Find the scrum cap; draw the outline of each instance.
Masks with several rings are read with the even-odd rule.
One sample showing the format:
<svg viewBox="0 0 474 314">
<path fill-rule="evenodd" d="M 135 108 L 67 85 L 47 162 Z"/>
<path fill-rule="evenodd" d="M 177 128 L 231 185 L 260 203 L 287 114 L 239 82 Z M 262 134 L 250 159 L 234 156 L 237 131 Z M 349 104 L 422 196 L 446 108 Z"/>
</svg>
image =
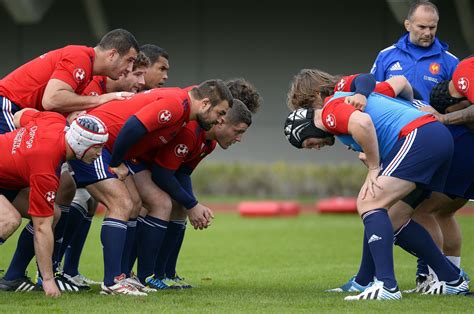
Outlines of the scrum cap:
<svg viewBox="0 0 474 314">
<path fill-rule="evenodd" d="M 284 133 L 288 140 L 294 147 L 298 148 L 302 148 L 302 145 L 305 139 L 310 138 L 319 138 L 334 137 L 334 135 L 323 130 L 315 126 L 314 121 L 314 109 L 305 109 L 301 108 L 296 110 L 289 114 L 285 122 Z"/>
<path fill-rule="evenodd" d="M 89 149 L 95 146 L 104 144 L 108 139 L 108 131 L 106 126 L 101 120 L 94 116 L 85 114 L 78 117 L 71 123 L 66 133 L 66 139 L 69 145 L 74 152 L 77 159 L 82 159 Z"/>
</svg>

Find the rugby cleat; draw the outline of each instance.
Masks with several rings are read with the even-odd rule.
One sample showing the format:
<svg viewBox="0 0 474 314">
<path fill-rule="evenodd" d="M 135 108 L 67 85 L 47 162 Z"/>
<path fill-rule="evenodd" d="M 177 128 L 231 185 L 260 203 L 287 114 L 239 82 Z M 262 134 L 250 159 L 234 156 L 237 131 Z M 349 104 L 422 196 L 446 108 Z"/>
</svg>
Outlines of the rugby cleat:
<svg viewBox="0 0 474 314">
<path fill-rule="evenodd" d="M 186 289 L 193 288 L 193 286 L 185 281 L 184 278 L 179 277 L 177 274 L 174 277 L 168 278 L 173 281 L 182 289 Z"/>
<path fill-rule="evenodd" d="M 62 273 L 62 277 L 63 275 L 68 281 L 77 286 L 82 290 L 90 290 L 90 285 L 82 279 L 79 275 L 73 276 L 71 276 L 65 273 Z"/>
<path fill-rule="evenodd" d="M 383 286 L 383 282 L 377 280 L 376 282 L 359 294 L 354 296 L 348 296 L 343 299 L 347 301 L 370 300 L 400 300 L 402 297 L 402 295 L 397 286 L 393 291 L 388 289 Z"/>
<path fill-rule="evenodd" d="M 121 274 L 121 275 L 114 278 L 115 285 L 109 286 L 105 286 L 104 282 L 101 285 L 101 289 L 100 294 L 107 295 L 119 295 L 142 296 L 147 296 L 147 293 L 139 291 L 136 287 L 128 282 L 125 274 Z"/>
<path fill-rule="evenodd" d="M 72 281 L 70 276 L 60 272 L 54 274 L 54 279 L 58 287 L 61 292 L 75 292 L 86 291 L 90 290 L 90 286 L 88 285 L 79 285 Z"/>
<path fill-rule="evenodd" d="M 11 280 L 6 280 L 3 278 L 0 279 L 0 291 L 8 291 L 23 292 L 38 291 L 42 291 L 42 287 L 32 282 L 30 278 L 26 276 L 22 277 L 17 279 Z"/>
<path fill-rule="evenodd" d="M 469 286 L 466 280 L 461 276 L 456 283 L 452 284 L 448 283 L 444 281 L 435 281 L 430 284 L 430 288 L 422 294 L 427 295 L 454 295 L 465 294 L 469 292 Z"/>
<path fill-rule="evenodd" d="M 130 277 L 129 277 L 124 280 L 130 284 L 136 287 L 139 291 L 147 293 L 152 292 L 157 292 L 157 289 L 149 287 L 146 286 L 142 284 L 136 275 L 132 272 Z"/>
<path fill-rule="evenodd" d="M 71 278 L 73 278 L 79 282 L 81 282 L 90 285 L 100 285 L 101 283 L 102 282 L 95 281 L 92 279 L 86 277 L 81 274 L 79 274 L 75 276 Z"/>
<path fill-rule="evenodd" d="M 371 285 L 371 283 L 370 282 L 367 286 L 363 286 L 359 284 L 355 281 L 356 276 L 354 276 L 348 280 L 345 284 L 340 287 L 331 289 L 325 290 L 325 292 L 361 292 L 363 291 Z"/>
<path fill-rule="evenodd" d="M 159 290 L 176 289 L 180 289 L 176 282 L 167 278 L 166 278 L 161 279 L 155 278 L 153 274 L 152 276 L 148 277 L 145 279 L 145 283 L 147 287 Z"/>
<path fill-rule="evenodd" d="M 416 287 L 412 289 L 402 291 L 405 293 L 411 294 L 412 293 L 422 293 L 426 292 L 430 289 L 430 285 L 433 283 L 434 277 L 431 275 L 426 276 L 424 275 L 418 275 L 416 278 Z"/>
</svg>

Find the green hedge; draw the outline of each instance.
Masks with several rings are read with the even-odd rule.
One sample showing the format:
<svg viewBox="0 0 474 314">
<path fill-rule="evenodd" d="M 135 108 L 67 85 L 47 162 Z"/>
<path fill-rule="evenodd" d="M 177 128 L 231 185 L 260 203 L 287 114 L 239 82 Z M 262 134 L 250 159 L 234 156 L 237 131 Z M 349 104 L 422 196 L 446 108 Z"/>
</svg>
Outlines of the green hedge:
<svg viewBox="0 0 474 314">
<path fill-rule="evenodd" d="M 356 196 L 365 178 L 367 171 L 362 164 L 323 165 L 313 164 L 292 164 L 281 162 L 267 164 L 229 163 L 215 162 L 206 162 L 198 166 L 192 176 L 194 192 L 199 196 L 237 196 L 266 197 L 291 198 L 309 196 L 318 198 L 332 196 Z"/>
</svg>

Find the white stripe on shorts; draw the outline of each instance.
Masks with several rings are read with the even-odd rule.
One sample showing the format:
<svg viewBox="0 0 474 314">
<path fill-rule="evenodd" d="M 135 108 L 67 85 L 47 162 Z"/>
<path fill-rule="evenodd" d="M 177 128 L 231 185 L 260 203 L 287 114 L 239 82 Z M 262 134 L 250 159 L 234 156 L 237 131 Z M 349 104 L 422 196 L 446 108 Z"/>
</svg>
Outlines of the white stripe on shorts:
<svg viewBox="0 0 474 314">
<path fill-rule="evenodd" d="M 12 109 L 10 100 L 5 97 L 3 97 L 2 106 L 2 112 L 6 122 L 11 132 L 12 131 L 16 129 L 13 120 L 13 115 L 11 111 Z"/>
<path fill-rule="evenodd" d="M 384 176 L 391 176 L 391 175 L 397 168 L 403 160 L 408 153 L 416 137 L 417 131 L 417 129 L 415 129 L 406 137 L 404 142 L 402 146 L 395 157 L 394 158 L 382 173 L 381 175 Z"/>
</svg>

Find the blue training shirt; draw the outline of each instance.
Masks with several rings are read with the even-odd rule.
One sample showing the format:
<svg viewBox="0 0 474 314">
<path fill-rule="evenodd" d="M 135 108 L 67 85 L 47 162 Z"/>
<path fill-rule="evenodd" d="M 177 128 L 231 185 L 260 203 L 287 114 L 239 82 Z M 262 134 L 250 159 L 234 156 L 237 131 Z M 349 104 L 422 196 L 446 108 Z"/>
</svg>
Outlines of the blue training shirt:
<svg viewBox="0 0 474 314">
<path fill-rule="evenodd" d="M 371 93 L 367 100 L 367 104 L 364 112 L 368 114 L 371 118 L 375 128 L 379 147 L 379 153 L 381 159 L 385 158 L 397 141 L 401 130 L 411 122 L 429 113 L 420 111 L 414 108 L 411 103 L 400 98 L 393 98 L 377 93 Z M 342 143 L 348 146 L 355 151 L 362 152 L 360 145 L 349 135 L 335 135 Z M 332 98 L 328 102 L 338 98 L 352 95 L 355 93 L 340 92 L 336 92 Z"/>
<path fill-rule="evenodd" d="M 426 48 L 417 46 L 413 44 L 409 41 L 409 33 L 407 32 L 393 45 L 379 52 L 371 70 L 377 81 L 384 81 L 394 76 L 401 75 L 405 76 L 410 83 L 421 95 L 423 100 L 429 101 L 429 95 L 432 88 L 439 82 L 451 79 L 454 70 L 459 62 L 458 58 L 449 52 L 447 44 L 440 41 L 436 38 L 432 45 Z"/>
</svg>

